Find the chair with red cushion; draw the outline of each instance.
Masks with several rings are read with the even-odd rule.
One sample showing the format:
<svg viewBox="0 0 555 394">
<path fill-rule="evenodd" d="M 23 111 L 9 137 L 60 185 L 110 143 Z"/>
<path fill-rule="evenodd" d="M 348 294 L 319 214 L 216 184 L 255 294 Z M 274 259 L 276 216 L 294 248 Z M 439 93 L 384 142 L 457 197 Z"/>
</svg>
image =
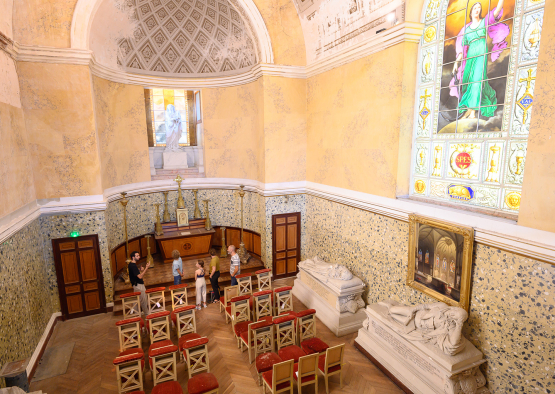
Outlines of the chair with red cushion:
<svg viewBox="0 0 555 394">
<path fill-rule="evenodd" d="M 178 347 L 174 345 L 170 339 L 165 340 L 154 343 L 150 346 L 148 352 L 149 362 L 152 372 L 155 387 L 159 383 L 172 380 L 177 382 L 176 354 L 178 350 Z"/>
<path fill-rule="evenodd" d="M 252 286 L 251 273 L 246 273 L 242 274 L 236 275 L 237 283 L 238 281 L 239 291 L 239 295 L 252 295 Z"/>
<path fill-rule="evenodd" d="M 311 354 L 299 358 L 299 362 L 294 366 L 294 376 L 296 383 L 297 381 L 298 394 L 302 394 L 302 387 L 307 385 L 314 384 L 315 388 L 314 392 L 318 394 L 318 377 L 317 373 L 318 369 L 319 355 L 317 354 Z"/>
<path fill-rule="evenodd" d="M 316 311 L 313 309 L 309 309 L 304 311 L 298 312 L 296 314 L 298 320 L 299 344 L 303 351 L 308 354 L 323 354 L 330 347 L 326 343 L 319 338 L 316 337 Z"/>
<path fill-rule="evenodd" d="M 292 286 L 283 286 L 285 287 L 276 288 L 274 291 L 274 316 L 278 316 L 284 312 L 293 311 Z"/>
<path fill-rule="evenodd" d="M 186 334 L 197 332 L 196 331 L 195 305 L 188 305 L 177 308 L 171 312 L 170 316 L 176 328 L 178 338 Z"/>
<path fill-rule="evenodd" d="M 240 334 L 241 353 L 243 350 L 243 345 L 246 346 L 249 356 L 249 362 L 251 365 L 253 361 L 251 349 L 259 348 L 255 350 L 255 354 L 269 351 L 273 351 L 273 343 L 274 339 L 273 330 L 273 321 L 261 321 L 259 322 L 249 324 L 247 331 Z"/>
<path fill-rule="evenodd" d="M 152 391 L 151 394 L 183 394 L 183 390 L 181 386 L 178 382 L 174 381 L 170 381 L 162 383 L 161 383 L 155 386 Z"/>
<path fill-rule="evenodd" d="M 289 360 L 280 363 L 274 364 L 272 370 L 262 373 L 264 389 L 263 390 L 265 394 L 267 386 L 272 394 L 276 394 L 281 392 L 288 391 L 293 394 L 294 365 L 293 360 Z"/>
<path fill-rule="evenodd" d="M 203 372 L 210 372 L 208 352 L 208 338 L 202 336 L 201 338 L 193 339 L 183 342 L 183 356 L 188 370 L 189 378 L 191 378 L 193 374 Z"/>
<path fill-rule="evenodd" d="M 264 269 L 254 272 L 257 276 L 258 286 L 258 291 L 271 290 L 272 288 L 272 270 L 270 269 Z"/>
<path fill-rule="evenodd" d="M 144 351 L 138 347 L 134 349 L 129 349 L 122 352 L 114 359 L 113 364 L 116 368 L 116 373 L 118 385 L 118 391 L 120 394 L 135 390 L 143 390 Z"/>
<path fill-rule="evenodd" d="M 240 286 L 236 285 L 234 286 L 229 286 L 225 288 L 224 289 L 224 296 L 220 298 L 220 312 L 221 312 L 223 308 L 224 312 L 226 307 L 230 306 L 230 299 L 239 295 L 239 287 Z M 226 324 L 228 321 L 226 316 L 226 318 Z"/>
<path fill-rule="evenodd" d="M 122 302 L 124 320 L 135 317 L 141 317 L 141 313 L 140 298 L 141 292 L 134 292 L 132 293 L 123 294 L 119 296 Z"/>
<path fill-rule="evenodd" d="M 232 327 L 235 337 L 237 341 L 237 347 L 240 348 L 240 341 L 239 339 L 242 332 L 247 332 L 249 324 L 253 323 L 250 319 L 250 308 L 249 303 L 250 295 L 244 295 L 242 296 L 238 296 L 231 299 L 231 306 L 226 308 L 226 320 L 229 316 L 229 318 L 232 322 Z"/>
<path fill-rule="evenodd" d="M 147 296 L 149 309 L 148 313 L 149 315 L 153 313 L 165 310 L 165 298 L 164 293 L 166 289 L 165 287 L 158 287 L 156 288 L 149 289 L 145 291 Z"/>
<path fill-rule="evenodd" d="M 173 312 L 177 308 L 188 305 L 187 293 L 187 289 L 188 285 L 185 283 L 183 284 L 173 285 L 169 287 L 171 294 L 172 308 Z"/>
<path fill-rule="evenodd" d="M 116 322 L 116 326 L 118 327 L 120 351 L 136 347 L 142 347 L 141 332 L 144 326 L 144 322 L 141 317 L 134 317 L 132 318 L 126 319 Z"/>
<path fill-rule="evenodd" d="M 257 292 L 253 294 L 254 312 L 253 310 L 255 320 L 258 321 L 263 317 L 268 316 L 272 316 L 273 312 L 272 308 L 273 292 L 270 290 L 263 291 Z"/>
<path fill-rule="evenodd" d="M 288 360 L 294 360 L 295 363 L 298 362 L 299 358 L 305 356 L 306 354 L 300 347 L 296 346 L 296 331 L 295 316 L 282 316 L 274 318 L 273 322 L 277 331 L 277 344 L 278 354 L 281 359 L 285 361 Z"/>
<path fill-rule="evenodd" d="M 340 387 L 342 388 L 342 372 L 344 349 L 344 344 L 336 346 L 327 349 L 325 354 L 319 356 L 318 367 L 320 371 L 324 376 L 326 389 L 326 393 L 329 394 L 328 381 L 329 377 L 338 373 L 340 377 Z"/>
<path fill-rule="evenodd" d="M 147 328 L 149 332 L 151 344 L 153 344 L 156 342 L 170 339 L 169 311 L 163 311 L 150 314 L 146 317 L 147 321 Z"/>
<path fill-rule="evenodd" d="M 217 379 L 213 374 L 209 373 L 202 373 L 189 379 L 187 385 L 188 390 L 188 394 L 209 394 L 218 393 L 219 389 L 219 385 Z"/>
</svg>

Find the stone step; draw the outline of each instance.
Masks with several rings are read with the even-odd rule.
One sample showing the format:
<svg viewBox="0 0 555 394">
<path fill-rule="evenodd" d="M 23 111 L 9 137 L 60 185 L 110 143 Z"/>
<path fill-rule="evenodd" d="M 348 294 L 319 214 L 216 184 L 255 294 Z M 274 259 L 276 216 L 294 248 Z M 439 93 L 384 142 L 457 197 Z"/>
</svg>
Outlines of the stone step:
<svg viewBox="0 0 555 394">
<path fill-rule="evenodd" d="M 205 173 L 199 173 L 199 168 L 195 167 L 184 169 L 171 170 L 163 169 L 156 169 L 156 175 L 152 175 L 151 178 L 152 180 L 156 180 L 175 179 L 179 174 L 183 178 L 198 178 L 205 177 Z"/>
</svg>

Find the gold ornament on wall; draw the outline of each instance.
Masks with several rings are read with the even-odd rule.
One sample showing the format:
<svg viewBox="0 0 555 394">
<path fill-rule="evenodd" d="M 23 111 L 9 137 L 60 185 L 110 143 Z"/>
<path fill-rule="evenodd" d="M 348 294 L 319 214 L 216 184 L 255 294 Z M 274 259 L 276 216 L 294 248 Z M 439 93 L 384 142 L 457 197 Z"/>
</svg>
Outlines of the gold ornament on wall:
<svg viewBox="0 0 555 394">
<path fill-rule="evenodd" d="M 517 99 L 517 104 L 523 111 L 523 115 L 522 124 L 526 123 L 528 109 L 529 111 L 532 106 L 533 102 L 533 96 L 530 91 L 531 87 L 531 83 L 537 78 L 532 76 L 533 68 L 528 69 L 528 78 L 521 78 L 517 81 L 522 82 L 526 82 L 526 89 L 524 93 L 521 97 Z"/>
<path fill-rule="evenodd" d="M 435 39 L 436 35 L 436 30 L 435 26 L 432 25 L 427 27 L 424 33 L 424 41 L 428 43 L 433 41 Z"/>
<path fill-rule="evenodd" d="M 423 194 L 426 188 L 426 186 L 425 182 L 421 180 L 417 180 L 415 183 L 414 187 L 415 191 L 419 194 Z"/>
<path fill-rule="evenodd" d="M 488 172 L 488 175 L 485 181 L 488 182 L 499 182 L 499 175 L 498 168 L 500 147 L 495 145 L 490 148 L 488 162 L 490 165 Z"/>
<path fill-rule="evenodd" d="M 521 175 L 522 173 L 522 169 L 524 160 L 524 156 L 519 156 L 518 154 L 516 157 L 516 163 L 517 165 L 515 173 L 517 175 Z"/>
<path fill-rule="evenodd" d="M 505 196 L 505 202 L 508 207 L 513 210 L 518 210 L 520 206 L 521 198 L 521 193 L 519 192 L 514 191 L 509 193 Z"/>
<path fill-rule="evenodd" d="M 431 175 L 434 176 L 441 176 L 441 164 L 442 148 L 439 144 L 433 149 L 435 150 L 434 161 L 434 166 L 433 171 Z"/>
</svg>

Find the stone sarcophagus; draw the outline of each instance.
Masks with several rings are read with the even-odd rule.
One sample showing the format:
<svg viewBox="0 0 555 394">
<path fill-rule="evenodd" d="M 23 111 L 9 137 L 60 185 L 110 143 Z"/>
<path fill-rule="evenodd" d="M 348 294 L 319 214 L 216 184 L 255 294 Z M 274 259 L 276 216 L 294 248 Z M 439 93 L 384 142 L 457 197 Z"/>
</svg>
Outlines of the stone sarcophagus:
<svg viewBox="0 0 555 394">
<path fill-rule="evenodd" d="M 354 276 L 346 267 L 339 265 L 331 265 L 316 257 L 299 263 L 299 272 L 294 283 L 293 294 L 305 305 L 316 310 L 316 315 L 335 335 L 340 336 L 355 332 L 362 326 L 362 322 L 367 318 L 363 308 L 365 304 L 361 297 L 365 286 L 361 279 Z"/>
<path fill-rule="evenodd" d="M 464 309 L 452 307 L 440 302 L 413 306 L 408 306 L 389 300 L 367 306 L 366 311 L 367 317 L 355 341 L 355 345 L 369 355 L 406 387 L 415 394 L 489 394 L 484 376 L 479 369 L 480 365 L 486 362 L 481 352 L 462 335 L 462 326 L 468 315 Z"/>
</svg>

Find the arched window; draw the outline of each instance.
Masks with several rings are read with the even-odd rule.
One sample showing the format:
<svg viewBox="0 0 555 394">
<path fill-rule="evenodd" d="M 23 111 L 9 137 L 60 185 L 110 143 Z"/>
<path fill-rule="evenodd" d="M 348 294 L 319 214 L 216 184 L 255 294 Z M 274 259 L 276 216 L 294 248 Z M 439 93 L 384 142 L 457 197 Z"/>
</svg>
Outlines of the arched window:
<svg viewBox="0 0 555 394">
<path fill-rule="evenodd" d="M 521 187 L 525 170 L 527 142 L 533 109 L 535 78 L 542 31 L 544 0 L 427 0 L 423 12 L 424 33 L 420 43 L 413 152 L 411 196 L 418 196 L 431 200 L 463 204 L 514 213 L 518 213 L 521 196 Z"/>
</svg>

